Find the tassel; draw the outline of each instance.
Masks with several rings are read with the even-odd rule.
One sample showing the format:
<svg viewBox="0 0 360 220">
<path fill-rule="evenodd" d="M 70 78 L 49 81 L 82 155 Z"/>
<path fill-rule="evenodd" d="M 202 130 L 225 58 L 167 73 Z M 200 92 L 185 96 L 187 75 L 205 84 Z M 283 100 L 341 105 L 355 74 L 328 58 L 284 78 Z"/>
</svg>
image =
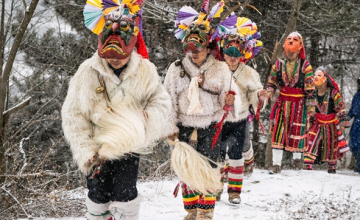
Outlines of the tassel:
<svg viewBox="0 0 360 220">
<path fill-rule="evenodd" d="M 140 32 L 137 36 L 137 41 L 135 46 L 137 49 L 137 53 L 141 55 L 143 58 L 148 59 L 149 59 L 148 52 L 144 41 L 141 33 Z"/>
<path fill-rule="evenodd" d="M 260 120 L 260 111 L 262 104 L 263 106 L 263 102 L 264 101 L 260 100 L 258 105 L 255 117 L 258 122 L 259 120 L 259 124 L 263 134 L 264 136 L 265 134 L 264 128 Z"/>
<path fill-rule="evenodd" d="M 218 128 L 217 129 L 212 139 L 212 145 L 211 149 L 213 149 L 220 135 L 223 125 L 224 121 L 228 115 L 231 110 L 232 112 L 232 107 L 229 105 L 224 104 L 223 110 L 225 110 L 225 112 L 221 121 L 214 126 L 214 128 Z M 228 94 L 236 95 L 235 91 L 229 91 Z"/>
<path fill-rule="evenodd" d="M 195 150 L 197 146 L 197 128 L 194 128 L 194 129 L 190 137 L 190 141 L 189 142 L 190 146 L 192 146 Z"/>
<path fill-rule="evenodd" d="M 179 182 L 176 186 L 173 193 L 175 199 L 177 197 L 181 182 L 180 180 Z"/>
<path fill-rule="evenodd" d="M 208 158 L 198 152 L 188 144 L 184 142 L 181 142 L 177 139 L 175 142 L 175 147 L 172 152 L 171 157 L 171 166 L 180 180 L 185 183 L 191 188 L 195 189 L 204 194 L 208 194 L 208 191 L 214 191 L 223 187 L 220 181 L 221 178 L 219 169 L 213 169 L 210 163 Z"/>
</svg>

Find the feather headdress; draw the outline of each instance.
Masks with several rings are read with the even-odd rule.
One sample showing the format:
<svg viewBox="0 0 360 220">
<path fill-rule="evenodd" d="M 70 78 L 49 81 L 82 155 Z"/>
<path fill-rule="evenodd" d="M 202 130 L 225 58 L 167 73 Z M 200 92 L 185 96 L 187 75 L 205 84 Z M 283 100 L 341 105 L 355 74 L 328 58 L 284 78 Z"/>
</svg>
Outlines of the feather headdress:
<svg viewBox="0 0 360 220">
<path fill-rule="evenodd" d="M 237 38 L 241 41 L 243 51 L 241 52 L 245 55 L 244 62 L 258 54 L 262 46 L 262 42 L 258 40 L 261 36 L 261 35 L 258 31 L 257 25 L 249 19 L 244 17 L 237 17 L 233 14 L 220 23 L 216 29 L 214 35 L 211 37 L 214 39 L 220 36 L 221 40 L 221 47 L 224 47 L 225 41 L 228 40 Z"/>
<path fill-rule="evenodd" d="M 100 34 L 103 29 L 105 22 L 105 16 L 117 10 L 117 16 L 126 16 L 132 19 L 134 16 L 141 15 L 141 9 L 140 7 L 144 4 L 144 0 L 123 0 L 121 3 L 120 0 L 88 0 L 84 8 L 84 12 L 83 12 L 85 20 L 85 26 L 89 29 L 96 34 Z"/>
<path fill-rule="evenodd" d="M 179 10 L 177 19 L 175 22 L 175 27 L 178 28 L 175 32 L 175 37 L 178 39 L 183 40 L 186 31 L 192 23 L 200 24 L 201 23 L 209 27 L 210 26 L 210 22 L 215 18 L 220 17 L 220 15 L 223 10 L 224 5 L 224 1 L 222 0 L 214 6 L 213 6 L 211 10 L 209 10 L 209 0 L 205 0 L 201 8 L 200 12 L 197 12 L 196 10 L 189 6 L 184 6 Z"/>
</svg>

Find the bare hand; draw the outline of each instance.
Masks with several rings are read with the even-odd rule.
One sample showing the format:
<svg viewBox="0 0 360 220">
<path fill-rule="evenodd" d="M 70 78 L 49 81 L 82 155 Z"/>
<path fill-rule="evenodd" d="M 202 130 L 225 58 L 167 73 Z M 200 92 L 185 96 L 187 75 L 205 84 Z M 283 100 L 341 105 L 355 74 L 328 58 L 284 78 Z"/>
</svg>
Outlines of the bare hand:
<svg viewBox="0 0 360 220">
<path fill-rule="evenodd" d="M 201 85 L 201 88 L 204 84 L 205 79 L 205 75 L 203 74 L 199 74 L 198 77 L 198 81 L 200 87 Z"/>
<path fill-rule="evenodd" d="M 258 92 L 258 96 L 261 101 L 263 101 L 269 98 L 268 93 L 264 90 L 262 90 Z"/>
<path fill-rule="evenodd" d="M 178 139 L 179 134 L 177 133 L 175 133 L 167 137 L 171 140 L 174 141 L 177 139 Z"/>
<path fill-rule="evenodd" d="M 271 92 L 267 92 L 267 93 L 269 100 L 270 101 L 271 101 L 273 97 L 273 93 Z"/>
<path fill-rule="evenodd" d="M 235 96 L 232 94 L 226 94 L 225 98 L 225 102 L 226 104 L 231 106 L 232 105 L 233 105 L 235 100 Z"/>
<path fill-rule="evenodd" d="M 344 134 L 345 134 L 345 128 L 346 127 L 342 126 L 340 128 L 341 133 Z"/>
<path fill-rule="evenodd" d="M 88 160 L 86 164 L 87 166 L 91 166 L 96 162 L 99 157 L 99 155 L 97 152 L 93 157 L 93 158 Z"/>
</svg>

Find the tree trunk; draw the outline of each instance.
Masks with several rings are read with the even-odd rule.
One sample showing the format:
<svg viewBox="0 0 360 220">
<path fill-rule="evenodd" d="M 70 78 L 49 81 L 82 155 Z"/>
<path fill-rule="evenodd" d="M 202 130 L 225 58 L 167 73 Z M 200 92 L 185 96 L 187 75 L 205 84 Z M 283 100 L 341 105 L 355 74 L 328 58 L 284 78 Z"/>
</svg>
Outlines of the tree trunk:
<svg viewBox="0 0 360 220">
<path fill-rule="evenodd" d="M 6 100 L 7 96 L 7 90 L 9 86 L 9 80 L 14 61 L 19 48 L 23 38 L 28 25 L 33 15 L 39 0 L 32 0 L 30 4 L 26 9 L 24 18 L 17 32 L 12 46 L 9 53 L 3 72 L 1 72 L 0 85 L 0 145 L 0 174 L 6 174 L 5 161 L 5 150 L 6 148 L 4 144 L 5 142 L 6 120 L 5 122 L 3 113 L 8 109 L 5 109 Z M 5 0 L 2 0 L 2 14 L 1 16 L 2 20 L 0 32 L 2 31 L 4 19 L 4 8 Z M 2 35 L 1 41 L 2 45 L 1 46 L 5 47 L 4 42 L 5 36 Z M 4 182 L 4 178 L 0 178 L 0 184 Z M 3 58 L 0 62 L 5 63 L 4 56 L 1 57 Z"/>
<path fill-rule="evenodd" d="M 283 45 L 286 38 L 291 32 L 295 31 L 296 27 L 297 20 L 298 18 L 301 5 L 301 0 L 295 0 L 293 6 L 287 26 L 284 34 L 281 40 L 280 41 L 279 46 L 275 47 L 274 54 L 276 54 L 276 58 L 279 58 L 283 56 L 283 49 L 282 45 Z M 272 166 L 272 147 L 271 149 L 272 141 L 272 134 L 273 133 L 269 132 L 265 155 L 265 167 L 267 168 Z M 276 59 L 271 61 L 273 62 L 271 63 L 275 62 Z M 273 104 L 272 103 L 271 106 L 271 110 L 273 106 Z M 273 98 L 276 99 L 275 95 Z M 270 71 L 267 73 L 270 74 Z M 271 66 L 269 69 L 271 70 Z"/>
</svg>

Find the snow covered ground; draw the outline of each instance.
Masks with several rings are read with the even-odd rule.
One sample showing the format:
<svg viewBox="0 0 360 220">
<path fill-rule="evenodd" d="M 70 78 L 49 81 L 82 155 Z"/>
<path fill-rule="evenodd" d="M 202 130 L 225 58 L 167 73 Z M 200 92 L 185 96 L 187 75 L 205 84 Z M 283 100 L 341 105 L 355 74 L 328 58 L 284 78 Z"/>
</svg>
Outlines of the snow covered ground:
<svg viewBox="0 0 360 220">
<path fill-rule="evenodd" d="M 224 192 L 220 201 L 216 203 L 214 220 L 230 220 L 234 219 L 259 220 L 277 219 L 281 220 L 294 219 L 360 219 L 360 176 L 356 176 L 350 171 L 343 170 L 334 175 L 330 175 L 325 170 L 309 171 L 303 171 L 283 170 L 281 174 L 271 175 L 265 170 L 255 169 L 253 175 L 244 179 L 243 191 L 241 195 L 242 201 L 240 205 L 232 205 L 227 202 L 228 194 Z M 172 192 L 177 183 L 177 180 L 166 180 L 162 181 L 153 181 L 138 183 L 139 192 L 144 196 L 144 201 L 141 206 L 140 215 L 140 220 L 172 220 L 183 219 L 186 213 L 183 209 L 181 195 L 181 190 L 177 198 L 173 198 Z M 79 202 L 83 202 L 86 195 L 86 189 L 78 189 L 73 192 L 63 192 L 56 196 L 61 200 L 70 200 L 79 199 Z M 67 220 L 83 220 L 86 218 L 74 218 L 68 217 L 60 219 Z M 50 220 L 55 218 L 47 218 Z"/>
</svg>

